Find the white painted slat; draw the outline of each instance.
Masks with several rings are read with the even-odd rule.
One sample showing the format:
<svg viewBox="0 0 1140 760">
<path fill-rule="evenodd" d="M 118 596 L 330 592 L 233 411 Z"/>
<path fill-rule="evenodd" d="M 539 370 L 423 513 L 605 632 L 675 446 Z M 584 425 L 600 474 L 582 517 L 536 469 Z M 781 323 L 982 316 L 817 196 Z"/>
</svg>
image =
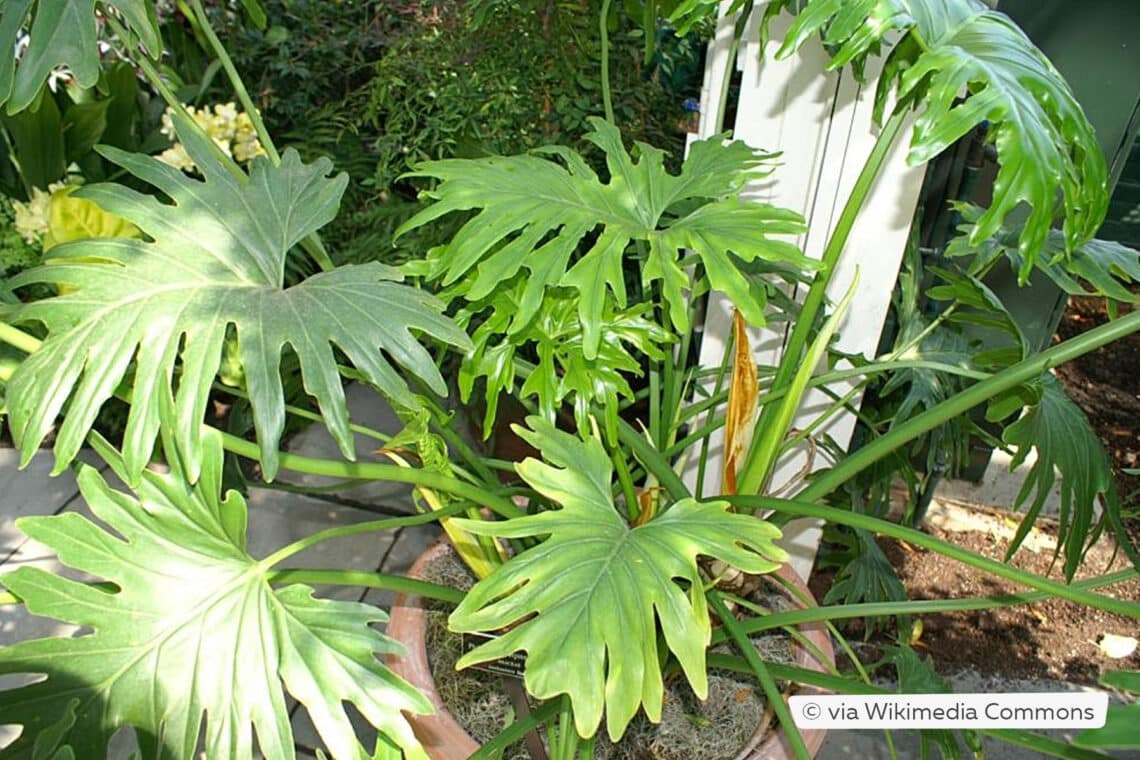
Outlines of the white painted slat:
<svg viewBox="0 0 1140 760">
<path fill-rule="evenodd" d="M 773 20 L 767 49 L 760 51 L 758 20 L 764 8 L 755 9 L 739 54 L 743 71 L 734 134 L 754 147 L 783 154 L 774 176 L 750 189 L 751 196 L 804 213 L 809 230 L 796 241 L 807 255 L 819 259 L 878 134 L 871 118 L 879 61 L 868 61 L 866 84 L 861 85 L 847 72 L 825 72 L 826 55 L 820 43 L 810 42 L 788 60 L 778 61 L 773 57 L 792 21 L 788 15 Z M 828 293 L 831 302 L 838 302 L 852 282 L 857 268 L 861 276 L 852 305 L 841 329 L 840 350 L 874 357 L 923 179 L 923 167 L 905 166 L 905 139 L 893 150 L 851 234 Z M 711 135 L 735 19 L 726 17 L 719 21 L 717 37 L 709 48 L 701 135 Z M 721 365 L 731 328 L 731 303 L 714 293 L 708 305 L 700 360 L 703 367 Z M 808 455 L 806 447 L 782 460 L 768 491 L 773 492 L 793 483 L 807 470 L 817 469 L 826 463 Z M 775 365 L 787 335 L 782 327 L 750 331 L 754 354 L 760 365 Z M 720 488 L 723 436 L 713 439 L 704 491 L 711 494 Z M 851 414 L 837 415 L 819 431 L 847 446 L 856 422 Z M 810 394 L 793 425 L 803 429 L 831 404 L 827 395 Z M 818 534 L 802 539 L 809 547 L 798 569 L 809 570 Z M 691 488 L 696 484 L 695 461 L 684 475 Z"/>
</svg>

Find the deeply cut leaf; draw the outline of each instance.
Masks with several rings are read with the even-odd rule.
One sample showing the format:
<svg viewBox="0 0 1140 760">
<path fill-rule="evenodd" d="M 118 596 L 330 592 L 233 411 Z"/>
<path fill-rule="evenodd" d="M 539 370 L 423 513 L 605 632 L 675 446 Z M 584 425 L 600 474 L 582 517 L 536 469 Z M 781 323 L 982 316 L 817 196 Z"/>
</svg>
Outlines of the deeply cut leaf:
<svg viewBox="0 0 1140 760">
<path fill-rule="evenodd" d="M 712 286 L 728 294 L 752 324 L 763 323 L 763 307 L 755 302 L 748 282 L 735 263 L 761 259 L 814 267 L 792 244 L 767 237 L 803 230 L 799 214 L 737 197 L 746 183 L 769 174 L 764 164 L 774 157 L 720 136 L 695 143 L 678 176 L 666 172 L 663 151 L 639 142 L 636 162 L 626 150 L 617 127 L 595 118 L 586 138 L 604 151 L 610 178 L 604 183 L 577 153 L 565 148 L 547 148 L 542 152 L 562 159 L 566 167 L 536 155 L 433 161 L 417 165 L 415 175 L 437 179 L 440 184 L 426 195 L 436 201 L 400 227 L 399 235 L 454 211 L 479 210 L 446 245 L 433 252 L 426 274 L 469 301 L 479 301 L 526 267 L 529 288 L 540 294 L 554 287 L 577 289 L 585 357 L 595 359 L 601 337 L 602 316 L 607 300 L 620 307 L 627 305 L 622 256 L 635 240 L 647 244 L 647 258 L 641 271 L 646 286 L 659 279 L 672 324 L 681 331 L 688 328 L 687 275 L 679 264 L 684 248 L 700 257 Z M 538 312 L 543 299 L 531 297 L 511 321 L 511 332 L 521 330 Z"/>
<path fill-rule="evenodd" d="M 1093 525 L 1098 498 L 1107 497 L 1105 509 L 1117 509 L 1111 463 L 1105 450 L 1083 411 L 1070 400 L 1054 376 L 1046 373 L 1035 390 L 1038 396 L 1021 417 L 1006 429 L 1001 439 L 1015 450 L 1010 463 L 1011 471 L 1023 463 L 1031 451 L 1036 451 L 1037 459 L 1032 465 L 1012 506 L 1015 510 L 1032 500 L 1007 553 L 1007 558 L 1013 554 L 1034 524 L 1047 498 L 1059 472 L 1061 476 L 1058 551 L 1064 550 L 1066 578 L 1071 581 L 1084 556 L 1085 542 Z"/>
<path fill-rule="evenodd" d="M 58 246 L 52 249 L 53 265 L 25 272 L 12 280 L 13 287 L 36 282 L 60 283 L 76 293 L 28 304 L 15 315 L 17 321 L 41 320 L 49 327 L 50 339 L 20 367 L 8 388 L 12 427 L 27 462 L 67 404 L 67 413 L 56 440 L 57 472 L 73 459 L 104 401 L 112 395 L 136 358 L 130 411 L 124 439 L 124 456 L 133 479 L 148 461 L 161 421 L 179 432 L 181 449 L 194 453 L 210 386 L 217 372 L 228 329 L 235 331 L 266 475 L 271 480 L 277 469 L 277 447 L 284 425 L 284 405 L 279 368 L 286 344 L 297 355 L 306 391 L 316 399 L 331 432 L 346 457 L 355 457 L 334 346 L 372 383 L 399 405 L 416 406 L 414 397 L 382 352 L 439 393 L 446 388 L 430 355 L 412 335 L 419 331 L 464 348 L 470 346 L 465 334 L 439 312 L 443 305 L 426 293 L 394 282 L 402 278 L 397 270 L 377 263 L 344 267 L 312 277 L 291 288 L 283 289 L 285 261 L 292 246 L 333 218 L 348 178 L 343 174 L 329 179 L 330 161 L 303 164 L 295 151 L 287 151 L 278 167 L 258 159 L 248 180 L 232 175 L 211 153 L 212 145 L 182 117 L 178 117 L 179 138 L 206 177 L 200 182 L 154 159 L 104 147 L 104 155 L 166 194 L 173 206 L 119 185 L 96 185 L 74 193 L 133 223 L 152 240 L 85 240 Z M 158 395 L 173 385 L 176 364 L 180 371 L 173 415 L 159 415 Z"/>
<path fill-rule="evenodd" d="M 8 114 L 21 111 L 33 102 L 50 73 L 57 67 L 66 66 L 79 87 L 88 88 L 94 86 L 99 77 L 99 52 L 95 12 L 97 0 L 5 0 L 0 5 L 0 50 L 6 51 L 0 58 L 0 105 L 7 103 Z M 153 56 L 163 49 L 157 21 L 151 0 L 114 0 L 98 4 L 116 9 Z M 27 48 L 18 60 L 12 55 L 23 32 L 30 34 Z"/>
<path fill-rule="evenodd" d="M 342 703 L 351 702 L 365 718 L 413 757 L 425 757 L 400 710 L 430 713 L 430 702 L 379 662 L 377 654 L 401 651 L 400 645 L 369 626 L 387 619 L 383 612 L 366 604 L 316 599 L 308 586 L 270 587 L 267 567 L 246 553 L 246 504 L 236 492 L 219 499 L 222 459 L 220 435 L 210 432 L 204 443 L 206 457 L 198 486 L 186 485 L 185 464 L 175 461 L 171 475 L 144 474 L 134 498 L 111 489 L 93 468 L 82 468 L 79 485 L 91 511 L 109 530 L 76 513 L 18 520 L 24 533 L 57 551 L 63 564 L 113 583 L 119 591 L 109 592 L 28 566 L 5 576 L 5 584 L 25 602 L 30 612 L 94 629 L 79 637 L 30 640 L 0 650 L 0 674 L 45 674 L 46 680 L 0 693 L 0 722 L 23 725 L 23 732 L 6 757 L 43 757 L 68 744 L 77 758 L 105 758 L 108 739 L 122 726 L 134 726 L 144 757 L 191 758 L 201 737 L 206 757 L 239 760 L 253 757 L 254 730 L 261 757 L 294 758 L 294 748 L 285 691 L 304 704 L 330 753 L 339 760 L 362 760 L 369 756 L 360 745 Z M 100 450 L 111 459 L 114 453 L 103 443 Z"/>
<path fill-rule="evenodd" d="M 612 463 L 598 439 L 583 441 L 538 417 L 529 417 L 530 431 L 516 426 L 516 432 L 541 451 L 545 462 L 529 459 L 516 467 L 526 482 L 562 508 L 501 522 L 460 520 L 464 530 L 506 538 L 547 537 L 543 543 L 520 554 L 474 586 L 448 620 L 455 631 L 506 631 L 460 658 L 458 668 L 526 650 L 525 685 L 540 700 L 567 693 L 573 708 L 576 728 L 582 737 L 593 736 L 605 711 L 609 736 L 616 742 L 641 705 L 652 721 L 660 721 L 663 687 L 657 640 L 661 633 L 699 698 L 707 693 L 705 654 L 711 632 L 697 556 L 713 557 L 750 574 L 770 572 L 787 557 L 773 542 L 780 534 L 777 528 L 752 516 L 728 512 L 728 503 L 681 500 L 640 527 L 632 528 L 618 515 L 610 491 Z"/>
<path fill-rule="evenodd" d="M 1000 168 L 994 183 L 993 201 L 973 232 L 975 244 L 995 233 L 1009 213 L 1023 201 L 1033 207 L 1019 238 L 1019 247 L 1026 263 L 1019 273 L 1024 281 L 1050 230 L 1058 195 L 1062 195 L 1066 249 L 1072 249 L 1093 238 L 1108 208 L 1107 166 L 1092 128 L 1065 81 L 1047 59 L 1009 18 L 977 0 L 813 0 L 799 13 L 778 55 L 787 56 L 819 32 L 834 52 L 830 66 L 836 69 L 850 62 L 858 65 L 901 31 L 906 35 L 889 56 L 876 103 L 881 112 L 889 89 L 897 82 L 899 96 L 924 105 L 916 123 L 909 159 L 913 164 L 928 161 L 986 120 L 989 124 L 988 138 L 997 148 Z M 969 93 L 963 103 L 958 100 L 963 89 Z M 778 0 L 784 6 L 791 6 L 795 0 Z"/>
<path fill-rule="evenodd" d="M 1073 250 L 1066 257 L 1064 234 L 1051 229 L 1038 257 L 1028 263 L 1018 248 L 1021 226 L 1003 227 L 990 237 L 973 244 L 973 229 L 984 210 L 968 204 L 959 204 L 956 208 L 966 222 L 960 229 L 967 233 L 954 239 L 946 249 L 945 255 L 971 257 L 984 264 L 992 261 L 993 257 L 1004 255 L 1015 270 L 1020 272 L 1028 265 L 1033 266 L 1069 295 L 1103 296 L 1119 302 L 1133 303 L 1140 302 L 1140 297 L 1128 287 L 1140 282 L 1140 252 L 1116 242 L 1094 239 Z"/>
</svg>

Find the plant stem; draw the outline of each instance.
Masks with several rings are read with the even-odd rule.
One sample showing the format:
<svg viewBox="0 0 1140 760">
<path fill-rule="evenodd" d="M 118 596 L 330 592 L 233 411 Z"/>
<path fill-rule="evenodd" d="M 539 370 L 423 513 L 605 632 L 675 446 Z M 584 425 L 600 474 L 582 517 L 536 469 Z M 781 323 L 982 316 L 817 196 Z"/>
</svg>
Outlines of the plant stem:
<svg viewBox="0 0 1140 760">
<path fill-rule="evenodd" d="M 431 512 L 403 517 L 364 522 L 345 526 L 339 526 L 314 533 L 285 546 L 261 560 L 257 563 L 264 568 L 269 568 L 300 552 L 317 544 L 335 538 L 348 537 L 365 533 L 419 525 L 435 522 L 439 519 L 461 514 L 467 508 L 461 502 Z"/>
<path fill-rule="evenodd" d="M 780 691 L 769 669 L 759 655 L 747 634 L 743 632 L 716 590 L 711 590 L 706 595 L 714 611 L 724 627 L 728 631 L 741 654 L 759 681 L 766 695 L 767 703 L 774 711 L 791 745 L 793 751 L 799 760 L 810 760 L 811 756 L 806 747 Z"/>
<path fill-rule="evenodd" d="M 734 26 L 733 37 L 726 59 L 714 126 L 713 134 L 718 134 L 724 131 L 727 103 L 731 87 L 732 73 L 735 66 L 741 41 L 745 32 L 754 7 L 754 0 L 747 0 L 740 11 Z"/>
<path fill-rule="evenodd" d="M 333 477 L 400 482 L 446 492 L 488 508 L 500 516 L 508 518 L 522 516 L 523 512 L 510 501 L 484 489 L 442 474 L 425 470 L 371 462 L 350 462 L 312 458 L 285 452 L 280 452 L 280 467 L 295 472 Z M 223 447 L 228 451 L 253 460 L 259 459 L 259 448 L 256 443 L 250 442 L 228 433 L 221 432 Z"/>
<path fill-rule="evenodd" d="M 273 166 L 280 165 L 280 155 L 258 110 L 226 49 L 214 31 L 200 0 L 190 0 L 191 7 L 202 31 L 226 73 L 243 108 L 249 116 L 260 142 Z M 324 247 L 320 237 L 313 232 L 302 241 L 302 246 L 323 271 L 331 271 L 335 266 Z"/>
<path fill-rule="evenodd" d="M 755 496 L 718 496 L 743 509 L 770 510 L 795 516 L 821 519 L 829 523 L 845 525 L 892 537 L 930 550 L 979 570 L 1028 587 L 1089 607 L 1100 609 L 1140 620 L 1140 603 L 1112 598 L 1085 591 L 1078 586 L 1061 583 L 985 557 L 917 530 L 884 520 L 842 509 L 824 506 L 799 500 L 789 500 Z"/>
<path fill-rule="evenodd" d="M 285 584 L 289 583 L 339 585 L 388 590 L 458 604 L 466 596 L 463 591 L 446 586 L 396 575 L 361 571 L 289 568 L 273 570 L 267 574 L 270 584 Z"/>
<path fill-rule="evenodd" d="M 634 457 L 654 476 L 674 501 L 692 496 L 689 490 L 677 475 L 664 457 L 650 444 L 627 422 L 619 418 L 618 425 L 618 435 L 619 441 L 629 448 Z"/>
<path fill-rule="evenodd" d="M 1045 371 L 1128 335 L 1140 329 L 1140 310 L 1081 334 L 1017 363 L 962 391 L 929 410 L 914 417 L 869 443 L 814 479 L 796 498 L 802 501 L 819 500 L 866 468 L 914 439 L 1005 391 L 1041 376 Z"/>
<path fill-rule="evenodd" d="M 599 25 L 601 50 L 601 71 L 600 76 L 605 117 L 608 122 L 616 126 L 615 116 L 613 107 L 609 71 L 609 57 L 610 49 L 608 23 L 611 0 L 603 0 L 600 13 Z"/>
<path fill-rule="evenodd" d="M 561 706 L 561 699 L 550 699 L 531 711 L 527 716 L 517 719 L 493 738 L 481 746 L 479 750 L 472 754 L 470 760 L 491 760 L 500 756 L 505 749 L 521 739 L 530 731 L 552 719 L 558 712 Z"/>
<path fill-rule="evenodd" d="M 200 0 L 189 0 L 201 29 L 226 73 L 240 102 L 251 119 L 262 145 L 274 165 L 280 164 L 280 156 L 254 102 L 250 96 L 227 51 L 214 31 Z"/>
<path fill-rule="evenodd" d="M 192 129 L 196 130 L 203 138 L 220 164 L 236 178 L 243 182 L 248 180 L 247 176 L 230 157 L 226 155 L 202 127 L 189 114 L 185 106 L 169 88 L 146 54 L 132 59 L 143 72 L 148 81 L 155 89 L 171 109 L 182 113 L 190 123 Z M 129 38 L 127 30 L 111 15 L 106 15 L 105 20 L 119 39 L 125 43 Z"/>
<path fill-rule="evenodd" d="M 903 614 L 916 616 L 927 614 L 984 610 L 1035 603 L 1052 598 L 1053 594 L 1043 591 L 1033 591 L 1013 594 L 938 600 L 912 600 L 896 602 L 845 604 L 790 610 L 740 622 L 741 629 L 750 635 L 769 629 L 800 625 L 809 622 L 886 616 Z M 1089 591 L 1138 578 L 1140 574 L 1134 567 L 1103 576 L 1087 579 L 1071 584 L 1071 588 Z M 724 634 L 714 633 L 712 644 L 718 643 L 726 638 Z"/>
<path fill-rule="evenodd" d="M 778 391 L 789 387 L 798 370 L 817 316 L 826 298 L 826 290 L 846 245 L 854 224 L 905 121 L 907 113 L 904 109 L 897 109 L 882 128 L 848 198 L 822 256 L 821 266 L 808 291 L 783 353 L 772 389 Z M 763 441 L 765 431 L 774 426 L 784 404 L 770 405 L 763 408 L 756 426 L 756 434 L 742 465 L 739 478 L 741 492 L 753 492 L 762 486 L 763 477 L 770 469 L 772 463 L 763 460 L 764 453 L 772 450 L 770 443 Z"/>
<path fill-rule="evenodd" d="M 33 353 L 42 345 L 42 341 L 27 333 L 4 322 L 0 322 L 0 342 L 8 344 L 24 352 L 29 354 Z M 1 380 L 8 381 L 7 376 L 0 379 Z"/>
</svg>

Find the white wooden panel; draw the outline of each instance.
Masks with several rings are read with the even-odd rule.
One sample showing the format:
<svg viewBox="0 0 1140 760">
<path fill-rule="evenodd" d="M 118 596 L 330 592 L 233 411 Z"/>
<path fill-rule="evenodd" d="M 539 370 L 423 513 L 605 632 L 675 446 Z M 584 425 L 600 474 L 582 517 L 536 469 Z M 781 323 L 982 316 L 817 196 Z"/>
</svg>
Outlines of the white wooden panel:
<svg viewBox="0 0 1140 760">
<path fill-rule="evenodd" d="M 820 44 L 809 41 L 796 56 L 778 62 L 773 57 L 791 21 L 786 15 L 773 21 L 767 50 L 761 51 L 756 21 L 763 9 L 758 7 L 739 52 L 743 73 L 734 134 L 756 148 L 781 152 L 780 166 L 772 177 L 748 191 L 754 197 L 804 213 L 809 230 L 796 241 L 809 257 L 819 258 L 879 132 L 871 120 L 878 61 L 868 62 L 867 85 L 861 85 L 848 73 L 825 73 L 826 55 Z M 873 357 L 889 304 L 923 176 L 923 167 L 905 166 L 905 140 L 895 148 L 858 219 L 829 288 L 829 299 L 838 302 L 859 270 L 860 278 L 853 304 L 842 327 L 839 349 Z M 702 101 L 702 135 L 712 134 L 716 111 L 734 19 L 722 18 L 708 57 L 707 90 Z M 700 359 L 703 366 L 720 366 L 730 332 L 731 304 L 715 294 L 710 298 Z M 775 365 L 786 337 L 784 329 L 752 330 L 754 354 L 761 365 Z M 825 464 L 817 458 L 811 462 L 803 450 L 781 462 L 769 490 L 777 492 L 800 476 L 804 469 L 817 469 Z M 848 444 L 856 422 L 852 415 L 838 415 L 821 430 L 842 445 Z M 716 437 L 708 466 L 704 492 L 719 490 L 723 438 Z M 812 394 L 793 425 L 805 428 L 830 402 L 824 394 Z M 689 486 L 695 486 L 696 464 L 685 474 Z"/>
</svg>

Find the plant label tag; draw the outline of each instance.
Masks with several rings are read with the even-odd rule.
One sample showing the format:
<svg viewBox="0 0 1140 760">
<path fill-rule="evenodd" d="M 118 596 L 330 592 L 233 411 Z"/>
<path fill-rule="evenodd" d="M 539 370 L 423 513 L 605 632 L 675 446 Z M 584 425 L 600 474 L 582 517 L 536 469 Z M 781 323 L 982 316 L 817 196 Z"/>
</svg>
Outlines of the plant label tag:
<svg viewBox="0 0 1140 760">
<path fill-rule="evenodd" d="M 521 651 L 516 651 L 502 658 L 469 666 L 473 669 L 505 677 L 522 680 L 524 674 L 526 662 L 526 654 Z M 466 654 L 480 645 L 499 637 L 492 634 L 480 633 L 462 633 L 462 654 Z"/>
</svg>

